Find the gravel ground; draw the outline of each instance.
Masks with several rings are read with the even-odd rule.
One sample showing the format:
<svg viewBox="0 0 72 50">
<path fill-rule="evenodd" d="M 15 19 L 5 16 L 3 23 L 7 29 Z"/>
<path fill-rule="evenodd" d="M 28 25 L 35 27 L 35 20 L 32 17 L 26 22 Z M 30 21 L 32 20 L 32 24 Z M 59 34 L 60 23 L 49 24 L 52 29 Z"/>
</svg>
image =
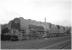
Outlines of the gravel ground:
<svg viewBox="0 0 72 50">
<path fill-rule="evenodd" d="M 19 41 L 12 41 L 14 42 L 8 41 L 1 41 L 1 48 L 4 49 L 38 49 L 52 45 L 56 43 L 59 43 L 66 40 L 70 40 L 70 37 L 59 37 L 57 38 L 58 37 L 54 38 L 42 39 L 38 40 L 40 39 L 35 40 L 31 40 Z M 68 42 L 68 43 L 72 44 L 69 42 Z M 70 46 L 70 45 L 69 44 L 69 46 Z M 67 46 L 66 47 L 67 49 Z M 65 48 L 65 47 L 64 46 L 64 48 Z M 68 48 L 69 48 L 69 47 L 68 46 Z"/>
</svg>

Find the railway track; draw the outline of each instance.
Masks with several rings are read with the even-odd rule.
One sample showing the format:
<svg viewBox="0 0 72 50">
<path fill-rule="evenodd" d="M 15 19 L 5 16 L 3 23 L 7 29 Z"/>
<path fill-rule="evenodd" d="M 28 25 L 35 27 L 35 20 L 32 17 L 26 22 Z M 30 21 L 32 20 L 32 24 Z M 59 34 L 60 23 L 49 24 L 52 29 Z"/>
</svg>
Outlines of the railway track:
<svg viewBox="0 0 72 50">
<path fill-rule="evenodd" d="M 1 44 L 1 48 L 4 49 L 70 49 L 71 48 L 70 44 L 71 46 L 71 38 L 67 36 L 63 37 L 60 37 L 56 38 L 58 37 L 54 38 L 42 39 L 38 40 L 40 39 L 36 40 L 32 40 L 22 41 L 10 42 L 12 41 L 2 41 Z"/>
</svg>

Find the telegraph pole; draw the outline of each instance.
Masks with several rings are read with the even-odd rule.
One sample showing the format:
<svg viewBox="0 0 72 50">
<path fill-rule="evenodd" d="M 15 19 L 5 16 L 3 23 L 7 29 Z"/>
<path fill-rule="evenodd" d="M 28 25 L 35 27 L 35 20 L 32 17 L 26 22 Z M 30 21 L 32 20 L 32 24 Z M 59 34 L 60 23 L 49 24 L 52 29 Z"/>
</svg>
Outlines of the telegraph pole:
<svg viewBox="0 0 72 50">
<path fill-rule="evenodd" d="M 46 17 L 45 18 L 45 32 L 47 29 Z"/>
<path fill-rule="evenodd" d="M 46 17 L 44 18 L 45 26 L 45 32 L 43 37 L 46 37 L 47 33 L 46 35 L 47 28 L 46 21 Z"/>
<path fill-rule="evenodd" d="M 45 18 L 45 25 L 46 23 L 46 16 Z"/>
</svg>

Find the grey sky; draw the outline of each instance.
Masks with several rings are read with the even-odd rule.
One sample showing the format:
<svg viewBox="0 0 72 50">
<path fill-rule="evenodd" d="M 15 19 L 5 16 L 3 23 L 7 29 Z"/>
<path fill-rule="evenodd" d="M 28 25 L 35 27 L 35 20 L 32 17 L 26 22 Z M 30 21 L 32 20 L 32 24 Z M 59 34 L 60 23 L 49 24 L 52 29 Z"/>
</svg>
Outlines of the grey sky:
<svg viewBox="0 0 72 50">
<path fill-rule="evenodd" d="M 0 23 L 6 23 L 12 19 L 16 17 L 24 17 L 26 19 L 31 19 L 44 22 L 44 18 L 46 17 L 47 18 L 47 22 L 50 22 L 54 24 L 64 25 L 67 26 L 65 25 L 70 25 L 71 19 L 71 13 L 70 15 L 71 11 L 70 13 L 71 9 L 71 0 L 0 0 Z"/>
</svg>

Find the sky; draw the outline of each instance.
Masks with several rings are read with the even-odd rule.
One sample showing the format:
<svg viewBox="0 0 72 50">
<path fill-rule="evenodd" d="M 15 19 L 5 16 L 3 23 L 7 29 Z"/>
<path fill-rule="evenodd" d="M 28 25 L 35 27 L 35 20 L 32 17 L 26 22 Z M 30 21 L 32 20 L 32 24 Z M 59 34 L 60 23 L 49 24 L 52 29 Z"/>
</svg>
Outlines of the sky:
<svg viewBox="0 0 72 50">
<path fill-rule="evenodd" d="M 8 23 L 9 21 L 17 17 L 23 17 L 25 19 L 30 19 L 38 21 L 40 21 L 44 22 L 45 20 L 44 20 L 46 16 L 46 20 L 46 21 L 50 23 L 57 24 L 57 25 L 70 26 L 71 24 L 71 11 L 72 13 L 71 4 L 72 6 L 71 2 L 72 4 L 71 0 L 0 0 L 0 24 Z"/>
</svg>

